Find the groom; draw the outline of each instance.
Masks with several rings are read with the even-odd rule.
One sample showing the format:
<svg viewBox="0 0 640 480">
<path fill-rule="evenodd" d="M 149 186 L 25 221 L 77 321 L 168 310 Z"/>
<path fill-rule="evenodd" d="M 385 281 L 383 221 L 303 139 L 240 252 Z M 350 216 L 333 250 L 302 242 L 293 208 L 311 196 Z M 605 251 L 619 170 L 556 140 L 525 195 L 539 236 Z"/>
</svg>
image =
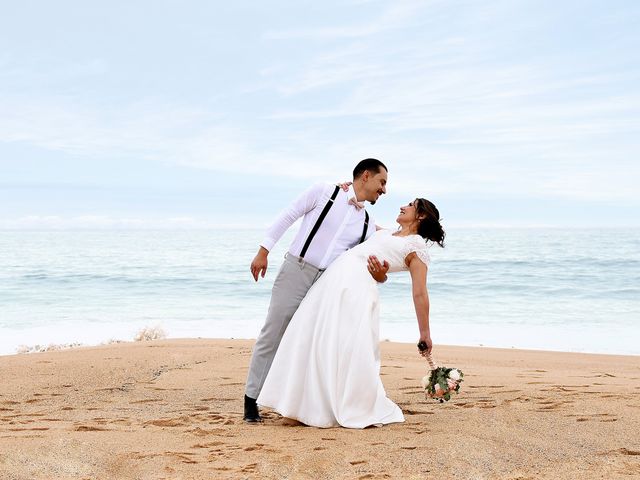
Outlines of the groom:
<svg viewBox="0 0 640 480">
<path fill-rule="evenodd" d="M 265 380 L 282 337 L 291 319 L 307 292 L 333 260 L 345 251 L 362 242 L 375 232 L 375 225 L 364 208 L 364 200 L 374 204 L 382 194 L 386 194 L 387 167 L 377 159 L 369 158 L 358 163 L 353 172 L 353 184 L 349 191 L 344 191 L 338 186 L 327 184 L 316 184 L 309 188 L 283 211 L 268 230 L 257 254 L 251 264 L 251 272 L 255 281 L 266 273 L 269 252 L 284 233 L 296 220 L 302 217 L 301 226 L 290 246 L 284 262 L 274 282 L 267 318 L 254 346 L 245 390 L 244 405 L 244 421 L 249 422 L 261 421 L 256 401 Z M 386 267 L 377 271 L 370 269 L 372 277 L 380 282 L 386 281 Z"/>
</svg>

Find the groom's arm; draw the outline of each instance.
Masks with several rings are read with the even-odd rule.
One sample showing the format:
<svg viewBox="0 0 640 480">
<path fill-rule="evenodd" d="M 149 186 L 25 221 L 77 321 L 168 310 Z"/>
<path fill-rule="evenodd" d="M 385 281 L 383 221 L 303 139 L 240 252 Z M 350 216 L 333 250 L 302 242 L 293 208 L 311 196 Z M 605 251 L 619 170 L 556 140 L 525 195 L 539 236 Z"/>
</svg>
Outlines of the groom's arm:
<svg viewBox="0 0 640 480">
<path fill-rule="evenodd" d="M 306 190 L 284 209 L 268 229 L 263 240 L 260 245 L 268 251 L 271 251 L 273 247 L 289 227 L 294 224 L 297 220 L 316 207 L 319 199 L 322 195 L 323 191 L 327 188 L 327 184 L 321 183 L 317 183 Z"/>
<path fill-rule="evenodd" d="M 268 265 L 268 254 L 287 229 L 308 212 L 315 208 L 320 197 L 327 185 L 319 183 L 312 186 L 306 190 L 282 211 L 271 226 L 267 230 L 265 237 L 261 243 L 259 250 L 251 263 L 250 270 L 255 282 L 260 277 L 264 278 Z"/>
</svg>

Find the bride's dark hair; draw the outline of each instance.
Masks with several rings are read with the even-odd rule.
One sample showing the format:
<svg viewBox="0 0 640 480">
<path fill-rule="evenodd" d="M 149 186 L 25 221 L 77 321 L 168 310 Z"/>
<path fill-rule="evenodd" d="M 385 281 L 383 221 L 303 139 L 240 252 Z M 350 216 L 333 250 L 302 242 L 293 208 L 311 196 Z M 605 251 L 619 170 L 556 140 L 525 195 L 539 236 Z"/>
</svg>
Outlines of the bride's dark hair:
<svg viewBox="0 0 640 480">
<path fill-rule="evenodd" d="M 417 198 L 414 203 L 417 216 L 425 216 L 420 222 L 418 226 L 418 234 L 424 238 L 432 241 L 442 247 L 444 247 L 445 232 L 440 223 L 440 215 L 438 210 L 433 203 L 423 198 Z"/>
</svg>

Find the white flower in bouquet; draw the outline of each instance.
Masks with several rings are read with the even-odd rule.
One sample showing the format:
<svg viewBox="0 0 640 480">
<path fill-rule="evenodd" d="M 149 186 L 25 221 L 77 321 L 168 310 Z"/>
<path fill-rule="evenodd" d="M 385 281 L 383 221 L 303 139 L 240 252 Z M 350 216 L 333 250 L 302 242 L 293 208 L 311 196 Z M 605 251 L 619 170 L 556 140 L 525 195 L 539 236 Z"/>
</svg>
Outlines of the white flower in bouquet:
<svg viewBox="0 0 640 480">
<path fill-rule="evenodd" d="M 422 379 L 422 384 L 427 398 L 435 398 L 442 402 L 450 400 L 452 393 L 457 393 L 460 388 L 460 384 L 464 375 L 461 370 L 443 367 L 436 367 L 433 363 L 434 368 L 430 373 Z"/>
</svg>

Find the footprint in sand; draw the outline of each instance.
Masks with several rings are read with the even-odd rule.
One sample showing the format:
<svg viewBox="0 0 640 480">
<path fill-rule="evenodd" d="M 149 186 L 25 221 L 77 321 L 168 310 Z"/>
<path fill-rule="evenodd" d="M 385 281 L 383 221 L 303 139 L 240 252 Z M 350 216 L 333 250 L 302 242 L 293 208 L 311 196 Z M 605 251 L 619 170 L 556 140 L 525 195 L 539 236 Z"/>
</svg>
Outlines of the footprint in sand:
<svg viewBox="0 0 640 480">
<path fill-rule="evenodd" d="M 576 414 L 564 415 L 567 417 L 577 417 L 576 420 L 578 422 L 583 422 L 587 421 L 594 420 L 602 422 L 615 422 L 619 419 L 613 415 L 606 413 L 601 414 L 591 414 L 593 415 Z"/>
<path fill-rule="evenodd" d="M 182 462 L 180 463 L 193 464 L 200 463 L 195 460 L 189 457 L 196 454 L 195 453 L 189 452 L 176 452 L 166 451 L 165 453 L 164 451 L 164 456 L 172 457 L 176 458 Z"/>
<path fill-rule="evenodd" d="M 9 428 L 9 431 L 45 431 L 50 429 L 47 427 L 33 427 L 31 428 Z"/>
<path fill-rule="evenodd" d="M 220 428 L 214 428 L 209 430 L 200 428 L 201 427 L 196 427 L 195 429 L 187 430 L 186 429 L 186 433 L 190 433 L 194 435 L 202 437 L 210 435 L 230 437 L 235 437 L 236 435 L 227 431 L 227 430 Z"/>
<path fill-rule="evenodd" d="M 109 429 L 101 427 L 96 426 L 84 425 L 78 425 L 80 426 L 76 426 L 73 430 L 80 432 L 105 431 L 108 431 Z"/>
<path fill-rule="evenodd" d="M 423 392 L 423 389 L 415 386 L 408 386 L 404 387 L 400 387 L 399 390 L 403 391 L 407 391 L 407 393 L 419 393 Z"/>
<path fill-rule="evenodd" d="M 640 451 L 638 451 L 630 450 L 626 448 L 622 448 L 617 451 L 617 452 L 623 454 L 623 455 L 636 456 L 640 456 Z"/>
<path fill-rule="evenodd" d="M 431 411 L 423 411 L 408 409 L 403 409 L 403 413 L 407 415 L 430 415 L 435 413 Z"/>
<path fill-rule="evenodd" d="M 190 447 L 193 448 L 201 448 L 205 449 L 210 448 L 221 446 L 226 444 L 225 442 L 219 441 L 213 441 L 215 442 L 211 442 L 202 444 L 196 444 Z"/>
<path fill-rule="evenodd" d="M 207 416 L 210 420 L 209 424 L 218 424 L 229 425 L 236 424 L 234 420 L 226 416 L 217 414 L 211 414 Z"/>
<path fill-rule="evenodd" d="M 427 433 L 431 432 L 430 431 L 429 429 L 425 429 L 425 428 L 419 424 L 416 425 L 420 425 L 418 428 L 412 428 L 411 430 L 414 434 L 419 435 Z"/>
<path fill-rule="evenodd" d="M 240 471 L 244 473 L 255 473 L 257 468 L 257 463 L 253 463 L 251 464 L 245 465 Z"/>
<path fill-rule="evenodd" d="M 173 427 L 184 426 L 189 424 L 189 417 L 178 417 L 180 418 L 161 419 L 148 421 L 143 424 L 146 425 L 151 425 L 161 427 Z"/>
</svg>

